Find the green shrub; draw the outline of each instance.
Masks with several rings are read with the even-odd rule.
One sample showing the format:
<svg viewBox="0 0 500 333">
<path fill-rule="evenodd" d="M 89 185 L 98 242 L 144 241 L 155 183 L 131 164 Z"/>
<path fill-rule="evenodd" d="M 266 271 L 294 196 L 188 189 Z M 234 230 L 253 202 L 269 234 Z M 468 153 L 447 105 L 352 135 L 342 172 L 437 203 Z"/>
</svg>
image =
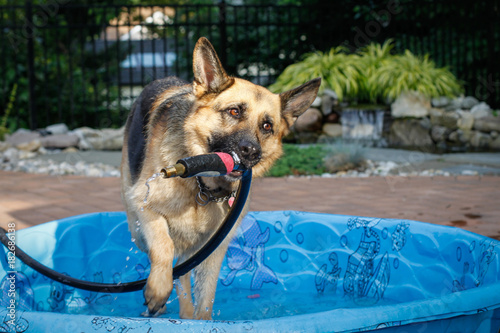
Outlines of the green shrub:
<svg viewBox="0 0 500 333">
<path fill-rule="evenodd" d="M 268 88 L 272 91 L 277 92 L 286 91 L 317 77 L 321 77 L 322 81 L 320 91 L 323 91 L 326 87 L 335 91 L 341 101 L 346 97 L 355 98 L 360 90 L 361 75 L 362 70 L 361 63 L 358 56 L 354 54 L 347 54 L 347 49 L 343 47 L 336 47 L 327 52 L 318 52 L 306 54 L 301 62 L 288 66 L 278 78 L 276 82 Z"/>
<path fill-rule="evenodd" d="M 429 59 L 429 55 L 419 56 L 413 54 L 407 49 L 403 55 L 392 55 L 394 44 L 390 38 L 382 45 L 373 43 L 362 48 L 355 54 L 348 54 L 346 49 L 342 47 L 333 48 L 328 52 L 319 52 L 307 54 L 301 62 L 288 66 L 278 78 L 274 84 L 269 87 L 271 91 L 279 92 L 291 89 L 316 77 L 322 77 L 321 91 L 327 88 L 334 90 L 341 101 L 348 98 L 351 102 L 390 102 L 406 91 L 417 91 L 428 97 L 448 96 L 452 97 L 462 93 L 463 89 L 460 81 L 446 68 L 438 68 L 434 62 Z"/>
<path fill-rule="evenodd" d="M 382 60 L 380 66 L 374 70 L 372 75 L 368 78 L 367 85 L 372 93 L 371 96 L 378 96 L 390 101 L 396 99 L 402 92 L 409 91 L 417 91 L 428 97 L 448 96 L 452 97 L 462 93 L 462 86 L 453 74 L 446 68 L 438 68 L 434 62 L 429 59 L 429 55 L 417 56 L 406 50 L 404 55 L 397 55 Z"/>
</svg>

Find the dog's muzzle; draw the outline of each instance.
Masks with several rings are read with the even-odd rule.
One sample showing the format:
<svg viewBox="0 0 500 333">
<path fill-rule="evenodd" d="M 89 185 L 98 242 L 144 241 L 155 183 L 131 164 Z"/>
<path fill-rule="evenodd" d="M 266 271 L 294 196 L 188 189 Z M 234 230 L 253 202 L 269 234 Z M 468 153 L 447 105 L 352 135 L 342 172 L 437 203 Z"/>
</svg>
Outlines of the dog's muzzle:
<svg viewBox="0 0 500 333">
<path fill-rule="evenodd" d="M 255 165 L 260 161 L 262 154 L 261 148 L 259 144 L 255 142 L 251 141 L 247 139 L 242 139 L 238 144 L 238 155 L 241 159 L 241 163 L 245 168 L 249 169 Z"/>
</svg>

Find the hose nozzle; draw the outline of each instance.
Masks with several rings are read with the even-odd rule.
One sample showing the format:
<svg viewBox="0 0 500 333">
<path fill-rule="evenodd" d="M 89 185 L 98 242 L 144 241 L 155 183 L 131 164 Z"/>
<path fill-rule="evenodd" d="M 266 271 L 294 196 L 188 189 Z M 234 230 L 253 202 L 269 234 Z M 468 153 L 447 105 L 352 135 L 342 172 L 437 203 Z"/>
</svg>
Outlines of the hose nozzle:
<svg viewBox="0 0 500 333">
<path fill-rule="evenodd" d="M 230 173 L 235 170 L 243 171 L 239 159 L 236 154 L 233 155 L 225 153 L 218 152 L 214 153 L 194 156 L 178 160 L 175 165 L 167 166 L 160 171 L 164 179 L 165 178 L 179 177 L 186 178 L 196 176 L 213 177 L 222 176 Z"/>
<path fill-rule="evenodd" d="M 179 163 L 177 163 L 177 164 L 165 167 L 166 168 L 161 169 L 160 173 L 161 173 L 163 178 L 171 178 L 179 176 L 182 176 L 185 172 L 186 170 L 183 164 Z"/>
</svg>

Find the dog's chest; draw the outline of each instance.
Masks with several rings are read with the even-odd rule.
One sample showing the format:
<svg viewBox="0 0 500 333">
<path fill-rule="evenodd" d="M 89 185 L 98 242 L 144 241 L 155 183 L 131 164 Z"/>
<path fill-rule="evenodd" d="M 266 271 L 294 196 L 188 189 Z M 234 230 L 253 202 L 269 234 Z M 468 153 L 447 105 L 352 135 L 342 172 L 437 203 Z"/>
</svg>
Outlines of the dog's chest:
<svg viewBox="0 0 500 333">
<path fill-rule="evenodd" d="M 191 205 L 182 213 L 176 216 L 166 216 L 168 222 L 170 234 L 175 245 L 176 250 L 179 254 L 185 251 L 201 245 L 215 232 L 222 223 L 228 210 L 227 203 L 209 203 L 207 206 Z"/>
</svg>

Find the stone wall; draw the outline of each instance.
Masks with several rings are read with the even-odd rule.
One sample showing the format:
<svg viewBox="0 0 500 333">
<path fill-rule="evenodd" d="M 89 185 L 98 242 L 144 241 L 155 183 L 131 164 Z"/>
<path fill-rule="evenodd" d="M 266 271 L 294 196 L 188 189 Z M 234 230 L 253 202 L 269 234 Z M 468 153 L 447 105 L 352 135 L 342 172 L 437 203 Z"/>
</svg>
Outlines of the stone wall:
<svg viewBox="0 0 500 333">
<path fill-rule="evenodd" d="M 445 97 L 435 98 L 431 100 L 412 92 L 403 94 L 391 105 L 391 115 L 393 119 L 388 136 L 388 145 L 402 147 L 435 147 L 440 149 L 500 150 L 500 116 L 485 103 L 471 96 L 450 99 Z"/>
<path fill-rule="evenodd" d="M 482 102 L 471 96 L 454 98 L 441 97 L 430 99 L 415 92 L 411 92 L 403 94 L 390 105 L 389 118 L 385 117 L 384 131 L 381 140 L 382 144 L 392 147 L 437 149 L 446 150 L 450 149 L 465 150 L 500 150 L 500 112 L 492 110 L 486 103 Z M 357 107 L 339 103 L 334 92 L 326 90 L 322 96 L 318 97 L 309 110 L 300 118 L 292 129 L 292 133 L 285 139 L 290 142 L 303 143 L 326 142 L 346 136 L 346 131 L 342 119 L 342 114 Z M 373 126 L 365 124 L 359 124 L 357 128 L 350 128 L 351 132 L 364 134 L 368 140 L 373 136 Z M 373 108 L 384 110 L 385 106 Z"/>
</svg>

